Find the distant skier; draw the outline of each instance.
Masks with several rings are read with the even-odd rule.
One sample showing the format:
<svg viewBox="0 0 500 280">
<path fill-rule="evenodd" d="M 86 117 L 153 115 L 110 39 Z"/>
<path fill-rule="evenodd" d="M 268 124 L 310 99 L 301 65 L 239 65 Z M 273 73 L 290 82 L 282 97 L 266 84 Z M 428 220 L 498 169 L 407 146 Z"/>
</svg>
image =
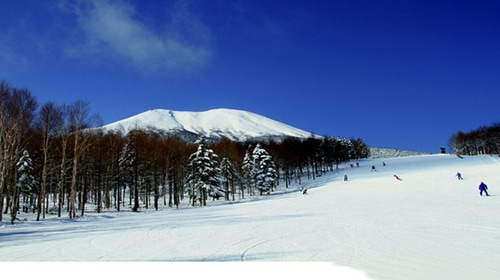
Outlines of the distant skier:
<svg viewBox="0 0 500 280">
<path fill-rule="evenodd" d="M 487 186 L 484 182 L 481 182 L 479 186 L 480 194 L 481 197 L 483 194 L 484 191 L 486 195 L 486 196 L 490 196 L 489 195 L 487 191 L 488 187 Z"/>
<path fill-rule="evenodd" d="M 376 169 L 374 165 L 372 165 L 371 170 L 372 171 L 376 171 Z"/>
<path fill-rule="evenodd" d="M 348 177 L 346 173 L 344 176 L 344 181 L 348 181 Z"/>
<path fill-rule="evenodd" d="M 402 181 L 402 179 L 396 175 L 394 175 L 394 179 L 395 178 L 400 181 Z"/>
<path fill-rule="evenodd" d="M 386 164 L 387 163 L 383 162 L 383 166 L 386 166 Z"/>
<path fill-rule="evenodd" d="M 456 177 L 457 175 L 458 180 L 463 180 L 462 176 L 460 172 L 457 172 Z"/>
<path fill-rule="evenodd" d="M 305 195 L 307 194 L 307 189 L 303 187 L 301 189 L 302 194 Z"/>
</svg>

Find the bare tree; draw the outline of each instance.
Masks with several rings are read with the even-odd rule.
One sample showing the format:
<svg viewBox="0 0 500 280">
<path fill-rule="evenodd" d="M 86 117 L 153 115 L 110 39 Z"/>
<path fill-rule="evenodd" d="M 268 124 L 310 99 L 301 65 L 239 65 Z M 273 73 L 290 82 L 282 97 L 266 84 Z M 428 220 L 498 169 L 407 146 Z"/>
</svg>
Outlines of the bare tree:
<svg viewBox="0 0 500 280">
<path fill-rule="evenodd" d="M 11 97 L 10 87 L 4 80 L 0 84 L 0 149 L 1 147 L 0 154 L 0 221 L 2 221 L 3 208 L 4 202 L 4 191 L 6 187 L 7 173 L 8 164 L 7 159 L 7 139 L 7 135 L 9 131 L 9 122 L 8 113 L 7 109 L 9 101 Z"/>
<path fill-rule="evenodd" d="M 3 208 L 4 199 L 7 198 L 7 203 L 4 214 L 8 213 L 9 206 L 17 212 L 18 200 L 16 189 L 16 164 L 21 156 L 23 148 L 26 142 L 24 138 L 32 122 L 37 105 L 36 99 L 32 96 L 30 91 L 26 89 L 11 88 L 6 82 L 0 82 L 0 146 L 1 150 L 0 159 L 0 209 Z M 0 222 L 2 219 L 2 211 L 0 211 Z"/>
<path fill-rule="evenodd" d="M 61 108 L 62 112 L 62 121 L 59 128 L 59 136 L 58 138 L 60 146 L 59 171 L 58 181 L 57 185 L 58 191 L 58 217 L 62 217 L 62 210 L 65 200 L 64 193 L 66 181 L 65 179 L 68 167 L 68 159 L 67 150 L 69 139 L 69 127 L 67 119 L 68 113 L 68 106 L 63 104 Z"/>
<path fill-rule="evenodd" d="M 50 147 L 50 143 L 53 138 L 62 130 L 60 130 L 63 126 L 63 112 L 61 107 L 57 106 L 52 102 L 48 102 L 43 105 L 40 110 L 39 115 L 39 124 L 41 132 L 43 136 L 42 140 L 43 142 L 42 148 L 43 154 L 42 173 L 41 182 L 38 205 L 37 221 L 41 220 L 40 219 L 40 215 L 43 214 L 43 218 L 45 218 L 45 204 L 44 200 L 45 194 L 47 187 L 47 174 L 49 155 Z"/>
<path fill-rule="evenodd" d="M 78 100 L 68 106 L 69 129 L 73 140 L 73 153 L 72 172 L 70 190 L 68 205 L 69 207 L 69 217 L 72 218 L 76 217 L 76 199 L 77 183 L 79 167 L 79 161 L 89 146 L 89 138 L 92 132 L 88 129 L 91 125 L 90 108 L 88 101 Z M 84 202 L 80 207 L 83 212 Z"/>
</svg>

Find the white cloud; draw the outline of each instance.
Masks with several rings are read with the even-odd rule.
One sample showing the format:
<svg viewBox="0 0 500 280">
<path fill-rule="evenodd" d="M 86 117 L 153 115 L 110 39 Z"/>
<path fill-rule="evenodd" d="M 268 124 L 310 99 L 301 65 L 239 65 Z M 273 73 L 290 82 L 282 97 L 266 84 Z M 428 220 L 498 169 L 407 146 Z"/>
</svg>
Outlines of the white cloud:
<svg viewBox="0 0 500 280">
<path fill-rule="evenodd" d="M 197 70 L 205 66 L 211 57 L 212 52 L 210 46 L 211 36 L 207 28 L 195 17 L 189 11 L 189 7 L 184 4 L 175 5 L 170 15 L 165 16 L 169 23 L 160 22 L 157 26 L 164 26 L 164 31 L 148 25 L 140 19 L 136 9 L 127 3 L 110 0 L 92 0 L 83 2 L 73 7 L 73 11 L 77 17 L 78 29 L 84 33 L 84 43 L 80 46 L 71 48 L 69 52 L 73 55 L 79 55 L 98 54 L 124 60 L 142 71 L 188 71 Z"/>
</svg>

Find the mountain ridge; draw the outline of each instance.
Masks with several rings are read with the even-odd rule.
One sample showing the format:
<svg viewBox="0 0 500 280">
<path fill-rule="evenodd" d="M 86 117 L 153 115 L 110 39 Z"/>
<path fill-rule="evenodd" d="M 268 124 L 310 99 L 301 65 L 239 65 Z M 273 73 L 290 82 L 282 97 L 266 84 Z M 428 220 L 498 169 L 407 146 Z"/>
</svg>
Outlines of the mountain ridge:
<svg viewBox="0 0 500 280">
<path fill-rule="evenodd" d="M 195 140 L 202 136 L 212 139 L 216 139 L 227 138 L 231 140 L 242 142 L 252 140 L 281 140 L 287 137 L 305 138 L 309 137 L 313 134 L 267 117 L 254 113 L 242 110 L 219 108 L 200 112 L 186 111 L 178 111 L 166 109 L 152 109 L 124 119 L 100 127 L 105 131 L 113 131 L 125 134 L 134 129 L 142 129 L 155 131 L 165 136 L 177 136 L 189 141 Z"/>
<path fill-rule="evenodd" d="M 152 109 L 100 127 L 106 132 L 111 131 L 119 132 L 125 134 L 134 129 L 140 129 L 154 131 L 163 136 L 175 136 L 189 142 L 193 142 L 203 136 L 213 140 L 225 138 L 235 141 L 243 142 L 248 141 L 262 141 L 266 142 L 270 140 L 280 141 L 287 137 L 293 137 L 303 139 L 313 136 L 320 138 L 322 137 L 306 131 L 258 114 L 242 110 L 219 108 L 199 112 L 189 111 L 180 111 L 165 109 Z M 393 157 L 428 154 L 419 152 L 385 148 L 370 147 L 371 158 Z"/>
</svg>

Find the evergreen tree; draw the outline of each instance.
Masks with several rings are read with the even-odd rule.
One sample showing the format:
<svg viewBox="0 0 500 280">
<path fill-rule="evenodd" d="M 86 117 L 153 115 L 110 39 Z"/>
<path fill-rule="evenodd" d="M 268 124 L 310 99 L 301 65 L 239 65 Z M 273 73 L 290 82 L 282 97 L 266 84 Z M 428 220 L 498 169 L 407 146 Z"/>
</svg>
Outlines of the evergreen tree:
<svg viewBox="0 0 500 280">
<path fill-rule="evenodd" d="M 37 182 L 33 174 L 34 167 L 32 160 L 28 151 L 24 149 L 22 156 L 17 164 L 18 177 L 19 177 L 18 181 L 17 186 L 23 194 L 34 194 L 36 191 L 36 186 Z"/>
<path fill-rule="evenodd" d="M 338 137 L 334 137 L 333 139 L 334 143 L 333 146 L 335 157 L 335 161 L 338 169 L 340 163 L 345 162 L 354 157 L 354 147 L 349 139 L 345 138 Z"/>
<path fill-rule="evenodd" d="M 229 200 L 229 195 L 232 194 L 232 198 L 234 202 L 235 188 L 235 182 L 240 176 L 238 172 L 234 166 L 228 158 L 224 157 L 221 162 L 220 164 L 221 176 L 221 183 L 222 183 L 224 187 L 225 197 L 226 200 Z"/>
<path fill-rule="evenodd" d="M 17 187 L 12 205 L 11 214 L 11 223 L 13 224 L 17 216 L 19 210 L 19 206 L 20 194 L 23 194 L 23 207 L 26 211 L 28 202 L 36 195 L 37 189 L 37 182 L 33 174 L 34 168 L 32 160 L 28 151 L 24 150 L 22 155 L 17 164 L 18 179 L 17 183 Z M 44 199 L 44 197 L 39 197 L 40 201 Z"/>
<path fill-rule="evenodd" d="M 355 158 L 357 159 L 364 158 L 368 158 L 370 155 L 370 150 L 368 146 L 361 138 L 356 138 L 358 139 L 351 139 L 351 141 L 354 147 L 355 153 Z"/>
<path fill-rule="evenodd" d="M 254 161 L 251 153 L 250 153 L 248 149 L 244 157 L 242 165 L 242 175 L 246 185 L 248 186 L 248 191 L 249 189 L 250 194 L 253 194 L 254 178 L 254 168 L 255 170 Z M 242 198 L 244 198 L 244 192 L 242 189 Z"/>
<path fill-rule="evenodd" d="M 205 207 L 207 198 L 209 196 L 216 199 L 224 195 L 224 191 L 220 185 L 220 169 L 218 166 L 218 157 L 212 150 L 207 148 L 205 139 L 201 138 L 198 142 L 198 147 L 196 152 L 189 156 L 188 173 L 186 181 L 190 199 L 192 199 L 191 203 L 194 207 L 196 200 L 199 200 L 201 205 Z"/>
<path fill-rule="evenodd" d="M 254 174 L 255 186 L 259 191 L 261 195 L 265 192 L 268 193 L 273 190 L 276 181 L 277 175 L 275 164 L 272 157 L 266 150 L 262 148 L 260 144 L 257 144 L 253 151 L 252 155 L 254 162 Z"/>
</svg>

